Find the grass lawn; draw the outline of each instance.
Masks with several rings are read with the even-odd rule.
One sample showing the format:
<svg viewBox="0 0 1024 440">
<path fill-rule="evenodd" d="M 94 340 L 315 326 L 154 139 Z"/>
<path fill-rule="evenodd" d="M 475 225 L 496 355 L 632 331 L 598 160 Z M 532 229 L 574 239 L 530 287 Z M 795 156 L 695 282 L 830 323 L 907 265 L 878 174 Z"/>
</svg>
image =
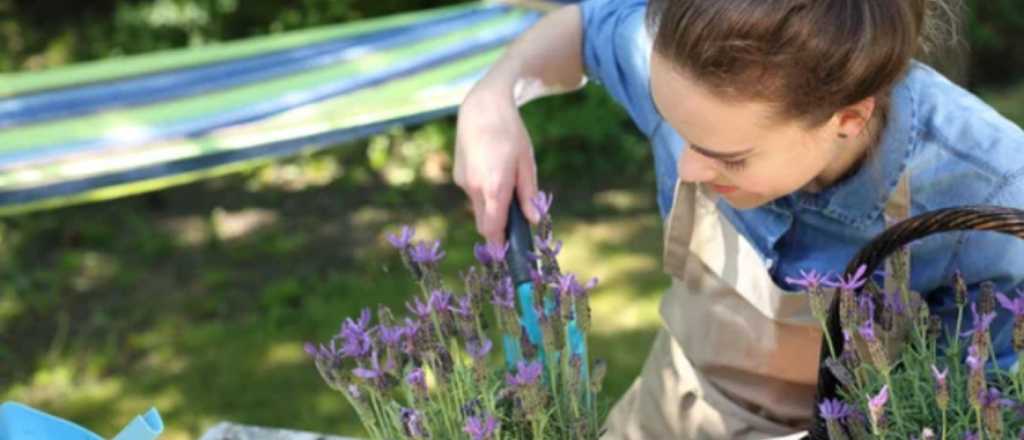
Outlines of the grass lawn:
<svg viewBox="0 0 1024 440">
<path fill-rule="evenodd" d="M 360 436 L 361 428 L 343 398 L 325 387 L 301 347 L 303 341 L 328 339 L 343 318 L 381 302 L 397 308 L 417 289 L 383 237 L 404 223 L 416 224 L 420 236 L 443 239 L 448 255 L 442 267 L 453 287 L 457 271 L 468 266 L 477 237 L 471 214 L 461 192 L 451 184 L 389 185 L 369 167 L 350 164 L 367 161 L 363 144 L 353 144 L 346 153 L 323 154 L 267 168 L 251 174 L 207 181 L 150 195 L 23 216 L 3 221 L 0 241 L 0 397 L 24 402 L 80 423 L 109 437 L 134 415 L 155 404 L 167 422 L 167 440 L 195 438 L 220 420 Z M 638 371 L 658 323 L 656 304 L 668 281 L 659 268 L 661 226 L 654 206 L 652 182 L 636 181 L 599 187 L 554 188 L 556 233 L 564 242 L 563 269 L 602 280 L 593 300 L 595 328 L 590 340 L 594 355 L 610 361 L 605 394 L 613 399 L 624 391 Z"/>
</svg>

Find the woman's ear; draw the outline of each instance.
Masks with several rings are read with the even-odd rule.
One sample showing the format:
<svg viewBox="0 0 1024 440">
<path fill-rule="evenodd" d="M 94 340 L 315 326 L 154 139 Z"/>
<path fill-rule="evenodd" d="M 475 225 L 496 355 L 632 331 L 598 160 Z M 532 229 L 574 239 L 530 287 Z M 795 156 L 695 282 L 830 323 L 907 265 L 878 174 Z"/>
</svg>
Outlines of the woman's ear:
<svg viewBox="0 0 1024 440">
<path fill-rule="evenodd" d="M 844 139 L 855 138 L 862 134 L 865 129 L 869 124 L 876 109 L 876 101 L 875 97 L 869 97 L 841 109 L 834 114 L 833 119 L 837 132 L 837 137 Z"/>
</svg>

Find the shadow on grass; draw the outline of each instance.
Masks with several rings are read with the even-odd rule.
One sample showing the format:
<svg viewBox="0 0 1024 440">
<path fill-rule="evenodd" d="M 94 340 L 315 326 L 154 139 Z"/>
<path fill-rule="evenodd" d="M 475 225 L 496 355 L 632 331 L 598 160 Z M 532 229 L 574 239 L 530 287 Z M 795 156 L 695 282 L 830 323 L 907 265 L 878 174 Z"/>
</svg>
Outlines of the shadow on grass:
<svg viewBox="0 0 1024 440">
<path fill-rule="evenodd" d="M 321 186 L 297 191 L 270 188 L 248 189 L 253 176 L 223 178 L 134 198 L 33 214 L 4 221 L 0 235 L 4 250 L 0 251 L 0 397 L 21 401 L 83 424 L 103 435 L 112 435 L 134 415 L 156 405 L 168 423 L 167 440 L 194 438 L 220 420 L 346 434 L 360 434 L 358 422 L 342 397 L 326 388 L 301 350 L 302 341 L 326 339 L 344 318 L 381 302 L 398 310 L 416 289 L 383 236 L 406 222 L 415 224 L 422 237 L 442 239 L 448 254 L 442 267 L 450 286 L 459 286 L 454 275 L 472 261 L 472 245 L 479 240 L 462 192 L 448 184 L 393 187 L 354 172 Z M 668 282 L 659 269 L 660 227 L 649 181 L 602 188 L 555 187 L 557 235 L 567 243 L 562 266 L 584 277 L 597 276 L 603 280 L 594 300 L 595 333 L 591 338 L 595 355 L 610 360 L 605 395 L 612 399 L 624 391 L 638 371 L 657 327 L 656 300 Z"/>
</svg>

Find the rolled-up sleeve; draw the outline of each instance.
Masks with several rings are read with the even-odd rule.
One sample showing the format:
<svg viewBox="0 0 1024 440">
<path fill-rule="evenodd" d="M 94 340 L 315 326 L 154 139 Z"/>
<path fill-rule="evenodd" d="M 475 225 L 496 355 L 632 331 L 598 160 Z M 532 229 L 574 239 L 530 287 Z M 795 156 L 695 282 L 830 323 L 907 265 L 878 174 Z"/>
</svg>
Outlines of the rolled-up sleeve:
<svg viewBox="0 0 1024 440">
<path fill-rule="evenodd" d="M 589 0 L 581 3 L 583 38 L 583 60 L 587 76 L 602 85 L 619 104 L 624 107 L 640 130 L 650 137 L 660 118 L 653 104 L 649 88 L 651 40 L 645 24 L 646 0 Z"/>
</svg>

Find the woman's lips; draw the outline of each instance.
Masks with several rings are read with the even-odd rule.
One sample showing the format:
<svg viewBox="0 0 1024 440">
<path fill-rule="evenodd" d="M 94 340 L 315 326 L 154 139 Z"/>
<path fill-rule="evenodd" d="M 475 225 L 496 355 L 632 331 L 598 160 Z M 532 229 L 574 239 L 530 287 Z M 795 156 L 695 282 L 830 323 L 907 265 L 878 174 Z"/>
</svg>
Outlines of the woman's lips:
<svg viewBox="0 0 1024 440">
<path fill-rule="evenodd" d="M 712 190 L 721 194 L 728 194 L 736 191 L 739 188 L 732 186 L 727 186 L 712 184 L 707 184 Z"/>
</svg>

